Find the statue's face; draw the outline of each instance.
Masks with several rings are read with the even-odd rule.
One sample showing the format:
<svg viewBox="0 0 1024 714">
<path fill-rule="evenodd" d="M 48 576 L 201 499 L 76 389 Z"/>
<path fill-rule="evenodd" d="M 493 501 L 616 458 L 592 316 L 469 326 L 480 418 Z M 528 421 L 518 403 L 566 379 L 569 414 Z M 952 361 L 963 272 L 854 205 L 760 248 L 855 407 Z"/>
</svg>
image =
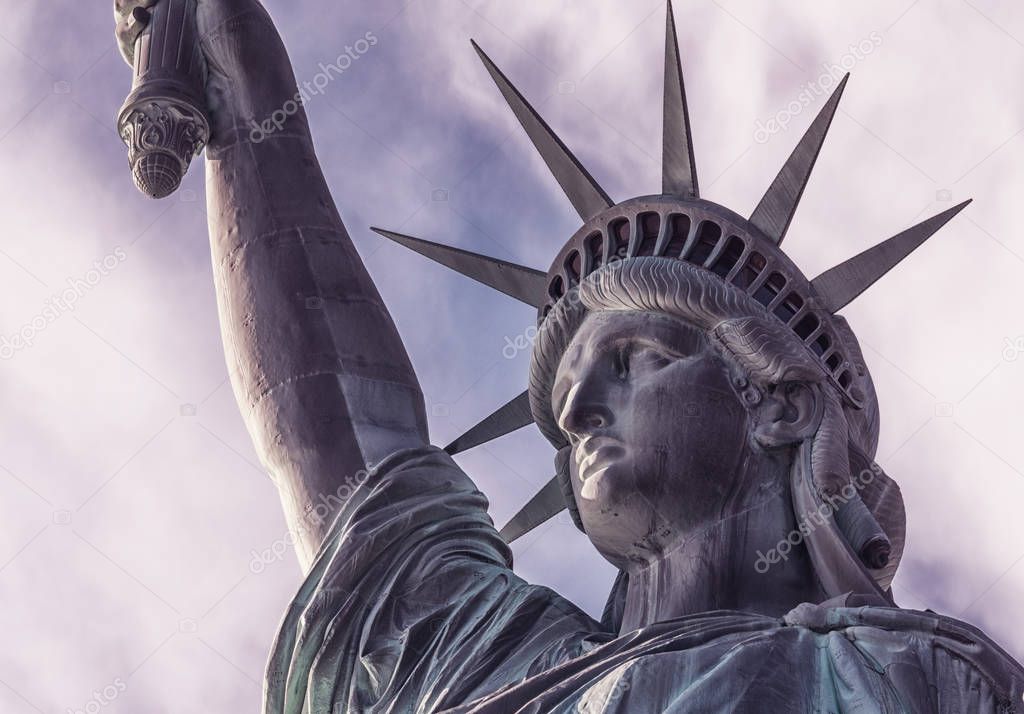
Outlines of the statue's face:
<svg viewBox="0 0 1024 714">
<path fill-rule="evenodd" d="M 553 409 L 572 446 L 570 461 L 571 481 L 585 530 L 600 552 L 617 566 L 655 559 L 701 529 L 730 515 L 744 500 L 743 466 L 750 453 L 749 416 L 732 385 L 734 376 L 723 359 L 711 347 L 702 331 L 678 318 L 648 312 L 605 311 L 588 314 L 560 362 L 552 393 Z"/>
</svg>

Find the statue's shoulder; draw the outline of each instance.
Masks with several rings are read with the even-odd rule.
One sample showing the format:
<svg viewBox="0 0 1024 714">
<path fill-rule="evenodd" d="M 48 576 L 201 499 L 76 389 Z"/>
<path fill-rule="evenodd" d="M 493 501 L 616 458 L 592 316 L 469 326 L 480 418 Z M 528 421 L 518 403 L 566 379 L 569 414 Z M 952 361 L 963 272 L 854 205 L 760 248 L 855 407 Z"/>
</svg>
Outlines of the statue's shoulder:
<svg viewBox="0 0 1024 714">
<path fill-rule="evenodd" d="M 833 607 L 803 604 L 782 618 L 787 626 L 815 633 L 815 640 L 826 640 L 834 660 L 845 660 L 843 650 L 858 653 L 860 666 L 872 668 L 887 679 L 897 691 L 921 701 L 940 702 L 959 701 L 969 708 L 962 711 L 988 711 L 985 702 L 996 707 L 996 711 L 1024 711 L 1024 667 L 983 632 L 968 623 L 930 611 L 920 611 L 889 607 Z"/>
</svg>

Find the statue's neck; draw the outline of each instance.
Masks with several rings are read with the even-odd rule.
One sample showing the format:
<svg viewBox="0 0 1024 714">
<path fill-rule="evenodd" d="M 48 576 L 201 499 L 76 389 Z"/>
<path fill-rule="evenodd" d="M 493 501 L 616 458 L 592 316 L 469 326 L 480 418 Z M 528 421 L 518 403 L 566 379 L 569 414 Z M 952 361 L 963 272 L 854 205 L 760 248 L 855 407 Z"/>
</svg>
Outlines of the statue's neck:
<svg viewBox="0 0 1024 714">
<path fill-rule="evenodd" d="M 738 514 L 705 526 L 689 534 L 672 550 L 659 558 L 630 569 L 621 632 L 628 632 L 655 622 L 713 610 L 733 610 L 780 616 L 803 602 L 819 602 L 827 598 L 815 576 L 809 555 L 802 544 L 778 547 L 791 534 L 799 534 L 788 487 L 773 494 L 762 494 L 760 499 Z M 783 553 L 777 559 L 773 553 Z"/>
</svg>

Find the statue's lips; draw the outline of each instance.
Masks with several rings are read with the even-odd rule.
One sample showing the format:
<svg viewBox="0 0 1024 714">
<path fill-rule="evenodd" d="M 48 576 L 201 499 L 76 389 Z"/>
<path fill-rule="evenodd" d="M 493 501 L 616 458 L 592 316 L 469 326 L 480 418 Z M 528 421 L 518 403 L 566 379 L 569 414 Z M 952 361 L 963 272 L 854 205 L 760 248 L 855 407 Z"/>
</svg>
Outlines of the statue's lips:
<svg viewBox="0 0 1024 714">
<path fill-rule="evenodd" d="M 587 437 L 578 446 L 575 453 L 578 474 L 581 481 L 585 481 L 599 471 L 605 469 L 613 461 L 624 456 L 626 451 L 623 445 L 616 440 L 609 437 Z"/>
</svg>

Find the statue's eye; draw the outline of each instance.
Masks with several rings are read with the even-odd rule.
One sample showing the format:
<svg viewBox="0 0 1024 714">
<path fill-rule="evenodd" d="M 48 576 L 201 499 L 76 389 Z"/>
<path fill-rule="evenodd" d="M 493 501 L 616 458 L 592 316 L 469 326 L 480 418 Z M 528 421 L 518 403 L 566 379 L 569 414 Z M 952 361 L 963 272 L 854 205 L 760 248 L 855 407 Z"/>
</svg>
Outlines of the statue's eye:
<svg viewBox="0 0 1024 714">
<path fill-rule="evenodd" d="M 644 345 L 638 345 L 632 350 L 631 357 L 631 361 L 634 371 L 653 371 L 669 365 L 674 361 L 672 356 L 654 346 Z"/>
<path fill-rule="evenodd" d="M 627 379 L 630 367 L 630 359 L 631 345 L 625 343 L 613 351 L 613 366 L 619 379 Z"/>
<path fill-rule="evenodd" d="M 654 346 L 634 342 L 621 345 L 614 351 L 613 356 L 614 369 L 619 379 L 627 379 L 631 373 L 637 375 L 658 370 L 673 363 L 673 356 Z"/>
</svg>

